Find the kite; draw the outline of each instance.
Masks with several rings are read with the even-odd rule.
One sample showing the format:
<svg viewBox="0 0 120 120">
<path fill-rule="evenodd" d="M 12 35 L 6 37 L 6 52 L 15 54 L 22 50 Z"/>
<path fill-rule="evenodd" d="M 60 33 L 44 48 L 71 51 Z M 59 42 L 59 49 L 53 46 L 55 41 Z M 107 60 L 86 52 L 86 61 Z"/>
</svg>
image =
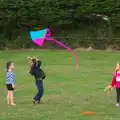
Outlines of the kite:
<svg viewBox="0 0 120 120">
<path fill-rule="evenodd" d="M 68 46 L 65 45 L 61 42 L 51 37 L 49 36 L 51 36 L 51 32 L 49 28 L 47 28 L 42 30 L 36 31 L 30 31 L 30 34 L 32 41 L 40 46 L 43 46 L 45 40 L 52 41 L 53 41 L 57 44 L 58 44 L 63 47 L 70 51 L 71 51 L 74 56 L 76 60 L 76 67 L 77 71 L 79 67 L 78 64 L 78 58 L 73 49 L 68 47 Z"/>
</svg>

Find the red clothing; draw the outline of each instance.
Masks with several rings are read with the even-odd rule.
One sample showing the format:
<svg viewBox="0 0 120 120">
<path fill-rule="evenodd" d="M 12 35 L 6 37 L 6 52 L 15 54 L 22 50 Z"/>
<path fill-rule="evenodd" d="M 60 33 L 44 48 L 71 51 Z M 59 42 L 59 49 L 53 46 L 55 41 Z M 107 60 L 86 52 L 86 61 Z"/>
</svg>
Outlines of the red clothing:
<svg viewBox="0 0 120 120">
<path fill-rule="evenodd" d="M 120 88 L 120 72 L 117 72 L 117 70 L 114 74 L 113 79 L 112 77 L 112 81 L 110 85 L 113 86 L 114 86 L 115 84 L 116 88 Z"/>
</svg>

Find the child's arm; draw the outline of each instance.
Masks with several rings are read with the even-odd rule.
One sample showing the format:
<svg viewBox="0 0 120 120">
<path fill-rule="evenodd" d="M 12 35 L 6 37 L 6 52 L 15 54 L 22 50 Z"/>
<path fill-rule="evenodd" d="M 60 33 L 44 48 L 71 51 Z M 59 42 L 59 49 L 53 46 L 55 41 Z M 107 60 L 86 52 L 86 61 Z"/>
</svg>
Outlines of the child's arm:
<svg viewBox="0 0 120 120">
<path fill-rule="evenodd" d="M 113 87 L 115 85 L 116 81 L 116 76 L 114 75 L 112 79 L 112 81 L 110 85 Z"/>
<path fill-rule="evenodd" d="M 29 73 L 32 75 L 34 74 L 34 67 L 32 66 Z"/>
<path fill-rule="evenodd" d="M 114 85 L 115 85 L 116 81 L 116 77 L 114 73 L 114 77 L 113 75 L 112 81 L 109 86 L 108 85 L 104 91 L 107 93 L 109 93 Z"/>
<path fill-rule="evenodd" d="M 30 69 L 30 72 L 29 73 L 34 76 L 34 75 L 36 71 L 36 65 L 34 63 Z"/>
<path fill-rule="evenodd" d="M 39 60 L 37 60 L 37 65 L 40 69 L 41 63 L 41 61 Z"/>
<path fill-rule="evenodd" d="M 12 80 L 12 88 L 14 88 L 15 90 L 16 86 L 15 84 L 16 84 L 15 78 L 15 74 L 13 72 L 11 76 Z"/>
<path fill-rule="evenodd" d="M 12 88 L 15 89 L 16 89 L 16 85 L 14 84 L 12 84 Z"/>
<path fill-rule="evenodd" d="M 35 60 L 36 58 L 37 66 L 38 68 L 39 66 L 39 69 L 42 63 L 38 58 L 34 57 Z"/>
</svg>

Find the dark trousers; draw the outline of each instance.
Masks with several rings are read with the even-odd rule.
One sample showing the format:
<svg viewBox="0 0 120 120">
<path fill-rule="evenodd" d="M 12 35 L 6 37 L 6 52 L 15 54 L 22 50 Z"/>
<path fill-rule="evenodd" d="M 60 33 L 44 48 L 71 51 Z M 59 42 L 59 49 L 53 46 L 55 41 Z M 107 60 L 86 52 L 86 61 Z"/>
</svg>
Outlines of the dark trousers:
<svg viewBox="0 0 120 120">
<path fill-rule="evenodd" d="M 36 80 L 36 86 L 38 90 L 38 92 L 34 98 L 35 101 L 40 101 L 42 96 L 43 96 L 43 80 Z"/>
<path fill-rule="evenodd" d="M 116 88 L 117 98 L 117 102 L 120 102 L 120 88 Z"/>
</svg>

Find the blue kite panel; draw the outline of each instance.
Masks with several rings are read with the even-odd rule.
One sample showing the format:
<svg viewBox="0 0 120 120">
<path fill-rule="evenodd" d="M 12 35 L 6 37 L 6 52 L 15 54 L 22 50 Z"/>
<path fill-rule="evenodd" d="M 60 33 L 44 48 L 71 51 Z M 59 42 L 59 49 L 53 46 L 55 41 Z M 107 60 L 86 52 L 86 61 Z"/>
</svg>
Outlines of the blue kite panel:
<svg viewBox="0 0 120 120">
<path fill-rule="evenodd" d="M 44 38 L 46 33 L 47 29 L 43 29 L 45 30 L 34 31 L 30 31 L 30 35 L 33 41 L 34 40 L 37 38 Z"/>
</svg>

